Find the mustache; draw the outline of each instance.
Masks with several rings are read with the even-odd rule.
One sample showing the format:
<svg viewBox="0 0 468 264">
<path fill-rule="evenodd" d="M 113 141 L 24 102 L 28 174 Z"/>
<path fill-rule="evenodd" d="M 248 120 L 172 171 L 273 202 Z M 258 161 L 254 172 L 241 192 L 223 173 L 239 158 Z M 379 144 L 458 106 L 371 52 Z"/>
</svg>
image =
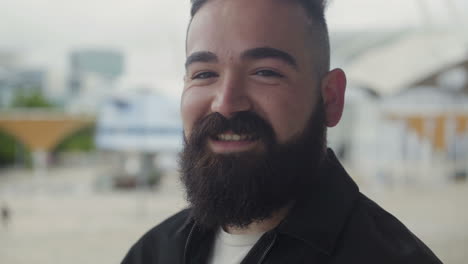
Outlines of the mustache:
<svg viewBox="0 0 468 264">
<path fill-rule="evenodd" d="M 243 111 L 237 113 L 229 119 L 225 117 L 221 114 L 216 112 L 208 115 L 196 122 L 193 128 L 190 138 L 190 143 L 202 146 L 208 138 L 213 137 L 225 132 L 230 131 L 236 134 L 246 134 L 253 135 L 257 138 L 270 142 L 275 142 L 275 135 L 272 126 L 264 119 L 254 112 L 248 111 Z"/>
</svg>

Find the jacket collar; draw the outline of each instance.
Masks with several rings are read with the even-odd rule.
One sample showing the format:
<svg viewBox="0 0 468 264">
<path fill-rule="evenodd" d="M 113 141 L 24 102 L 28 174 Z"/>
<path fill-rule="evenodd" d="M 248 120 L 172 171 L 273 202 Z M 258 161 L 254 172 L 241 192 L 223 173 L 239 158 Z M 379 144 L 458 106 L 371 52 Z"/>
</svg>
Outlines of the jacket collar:
<svg viewBox="0 0 468 264">
<path fill-rule="evenodd" d="M 330 255 L 337 241 L 338 237 L 343 229 L 358 197 L 359 191 L 357 186 L 341 165 L 331 149 L 328 149 L 327 156 L 316 183 L 312 186 L 310 191 L 304 198 L 297 202 L 283 222 L 277 227 L 277 231 L 303 241 L 320 252 Z"/>
</svg>

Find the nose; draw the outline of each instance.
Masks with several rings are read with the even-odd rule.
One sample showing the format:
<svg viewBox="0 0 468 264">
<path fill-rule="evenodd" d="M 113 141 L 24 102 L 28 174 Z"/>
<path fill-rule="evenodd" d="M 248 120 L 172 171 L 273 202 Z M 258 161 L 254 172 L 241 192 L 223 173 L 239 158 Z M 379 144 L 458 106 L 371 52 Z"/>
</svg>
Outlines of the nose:
<svg viewBox="0 0 468 264">
<path fill-rule="evenodd" d="M 228 118 L 232 117 L 235 113 L 245 111 L 251 110 L 252 104 L 246 89 L 245 84 L 241 77 L 234 74 L 229 74 L 231 75 L 226 75 L 217 90 L 215 97 L 212 102 L 211 107 L 211 112 L 217 112 Z"/>
</svg>

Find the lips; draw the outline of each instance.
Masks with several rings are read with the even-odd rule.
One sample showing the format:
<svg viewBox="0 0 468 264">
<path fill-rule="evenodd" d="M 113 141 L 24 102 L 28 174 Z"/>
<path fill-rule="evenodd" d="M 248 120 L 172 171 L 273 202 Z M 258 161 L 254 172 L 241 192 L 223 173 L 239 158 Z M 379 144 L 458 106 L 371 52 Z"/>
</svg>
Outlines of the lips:
<svg viewBox="0 0 468 264">
<path fill-rule="evenodd" d="M 272 145 L 275 141 L 273 129 L 269 123 L 254 113 L 245 111 L 237 113 L 229 119 L 218 113 L 212 113 L 197 121 L 193 128 L 188 142 L 198 146 L 200 148 L 204 148 L 208 142 L 211 149 L 217 152 L 236 152 L 246 150 L 257 146 L 257 143 L 263 143 L 258 146 L 268 145 Z"/>
<path fill-rule="evenodd" d="M 259 136 L 249 133 L 236 133 L 232 131 L 227 131 L 215 135 L 210 137 L 211 140 L 207 143 L 213 152 L 221 154 L 234 153 L 238 153 L 248 151 L 261 147 L 258 143 Z"/>
</svg>

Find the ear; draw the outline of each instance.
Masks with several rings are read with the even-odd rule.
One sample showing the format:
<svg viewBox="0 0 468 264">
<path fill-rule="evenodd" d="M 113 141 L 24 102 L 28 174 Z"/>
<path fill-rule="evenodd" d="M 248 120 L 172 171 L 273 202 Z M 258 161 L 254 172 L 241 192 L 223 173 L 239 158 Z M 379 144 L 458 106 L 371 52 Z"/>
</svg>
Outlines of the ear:
<svg viewBox="0 0 468 264">
<path fill-rule="evenodd" d="M 344 104 L 344 100 L 346 85 L 346 76 L 343 70 L 339 69 L 335 69 L 329 72 L 328 72 L 326 76 L 322 79 L 321 88 L 324 106 L 326 117 L 326 126 L 331 127 L 336 126 L 340 120 L 342 115 Z"/>
</svg>

